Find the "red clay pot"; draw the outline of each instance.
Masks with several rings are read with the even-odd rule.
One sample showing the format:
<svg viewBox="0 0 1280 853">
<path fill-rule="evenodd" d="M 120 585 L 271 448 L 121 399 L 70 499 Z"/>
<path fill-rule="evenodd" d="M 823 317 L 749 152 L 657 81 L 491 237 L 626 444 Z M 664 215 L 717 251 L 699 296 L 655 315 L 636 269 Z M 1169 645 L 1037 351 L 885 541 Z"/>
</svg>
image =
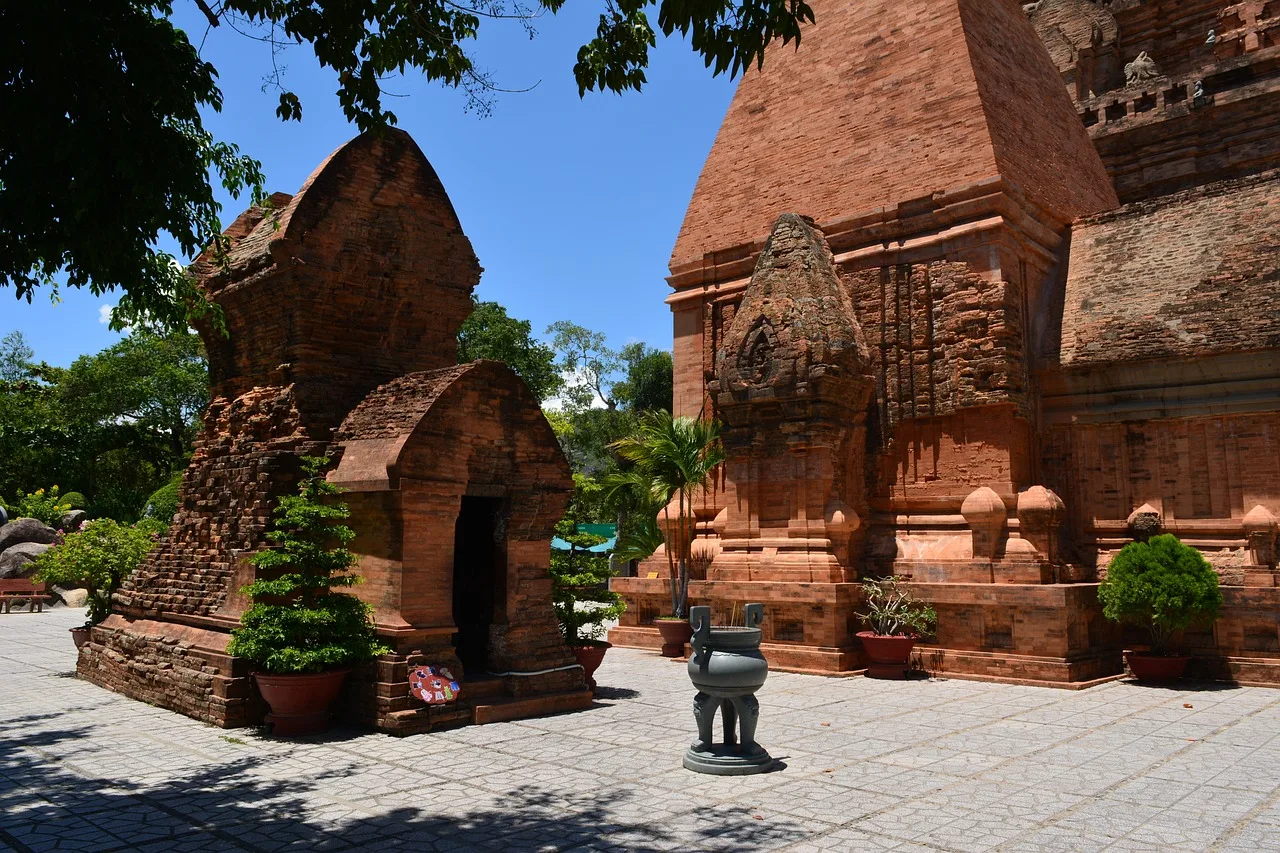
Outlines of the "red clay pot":
<svg viewBox="0 0 1280 853">
<path fill-rule="evenodd" d="M 1189 660 L 1188 656 L 1157 655 L 1149 652 L 1126 651 L 1124 655 L 1127 663 L 1134 676 L 1140 681 L 1162 682 L 1176 680 L 1182 677 L 1185 672 Z"/>
<path fill-rule="evenodd" d="M 91 626 L 80 626 L 69 629 L 74 643 L 77 650 L 83 647 L 89 641 L 91 633 Z"/>
<path fill-rule="evenodd" d="M 350 669 L 312 674 L 277 674 L 253 673 L 259 691 L 272 710 L 265 718 L 275 736 L 290 736 L 320 732 L 328 728 L 330 717 L 328 709 L 336 698 Z"/>
<path fill-rule="evenodd" d="M 603 641 L 598 643 L 571 646 L 572 651 L 578 663 L 582 666 L 585 679 L 589 688 L 594 692 L 597 686 L 594 674 L 602 663 L 604 657 L 611 644 Z"/>
<path fill-rule="evenodd" d="M 872 632 L 859 632 L 856 636 L 860 639 L 870 661 L 866 673 L 868 677 L 899 680 L 905 679 L 909 668 L 909 657 L 915 643 L 915 637 L 892 635 L 878 635 Z"/>
<path fill-rule="evenodd" d="M 685 647 L 692 637 L 693 631 L 692 626 L 687 620 L 667 619 L 654 620 L 663 639 L 661 655 L 665 657 L 677 658 L 685 655 Z"/>
</svg>

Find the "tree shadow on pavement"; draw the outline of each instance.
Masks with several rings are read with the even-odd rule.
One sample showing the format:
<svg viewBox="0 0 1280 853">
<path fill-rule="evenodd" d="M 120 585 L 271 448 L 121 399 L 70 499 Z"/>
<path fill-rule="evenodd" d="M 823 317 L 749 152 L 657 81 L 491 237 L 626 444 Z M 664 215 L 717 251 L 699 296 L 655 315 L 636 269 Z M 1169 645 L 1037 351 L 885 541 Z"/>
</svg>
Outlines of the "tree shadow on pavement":
<svg viewBox="0 0 1280 853">
<path fill-rule="evenodd" d="M 268 851 L 291 850 L 545 851 L 578 849 L 627 851 L 757 849 L 798 840 L 812 831 L 784 818 L 765 821 L 746 807 L 695 808 L 694 800 L 655 816 L 630 800 L 653 791 L 617 786 L 573 793 L 520 784 L 498 795 L 449 776 L 449 753 L 459 747 L 424 741 L 420 753 L 440 774 L 436 783 L 377 796 L 343 799 L 324 792 L 323 785 L 370 769 L 317 766 L 312 773 L 289 775 L 271 766 L 280 758 L 255 755 L 163 775 L 159 782 L 126 781 L 95 775 L 93 752 L 75 753 L 75 759 L 60 759 L 52 747 L 90 735 L 93 726 L 48 727 L 58 715 L 39 715 L 0 722 L 0 842 L 15 850 Z M 396 765 L 380 764 L 375 769 L 383 783 Z M 288 755 L 294 764 L 314 753 L 302 749 Z"/>
</svg>

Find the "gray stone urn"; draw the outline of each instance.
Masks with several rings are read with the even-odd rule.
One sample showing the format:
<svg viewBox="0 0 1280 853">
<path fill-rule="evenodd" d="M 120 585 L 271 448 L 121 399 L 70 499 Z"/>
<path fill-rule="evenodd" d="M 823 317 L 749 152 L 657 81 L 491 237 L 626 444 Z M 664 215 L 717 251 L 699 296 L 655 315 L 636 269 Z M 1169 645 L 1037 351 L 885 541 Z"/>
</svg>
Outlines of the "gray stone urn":
<svg viewBox="0 0 1280 853">
<path fill-rule="evenodd" d="M 691 640 L 693 651 L 686 668 L 697 691 L 693 707 L 699 737 L 685 753 L 683 764 L 688 770 L 715 775 L 745 775 L 766 772 L 774 767 L 774 760 L 754 739 L 759 716 L 759 704 L 754 695 L 767 679 L 768 665 L 759 648 L 762 636 L 763 604 L 747 604 L 745 610 L 747 627 L 712 626 L 709 606 L 692 607 L 689 621 L 694 630 Z M 717 708 L 722 716 L 724 739 L 722 743 L 713 743 L 713 724 Z"/>
</svg>

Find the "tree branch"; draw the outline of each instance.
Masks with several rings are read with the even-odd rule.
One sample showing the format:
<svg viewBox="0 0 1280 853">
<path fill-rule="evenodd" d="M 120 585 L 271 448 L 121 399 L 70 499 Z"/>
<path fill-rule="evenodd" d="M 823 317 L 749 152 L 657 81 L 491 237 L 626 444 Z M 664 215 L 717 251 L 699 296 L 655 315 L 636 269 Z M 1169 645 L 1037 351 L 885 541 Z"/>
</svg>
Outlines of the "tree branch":
<svg viewBox="0 0 1280 853">
<path fill-rule="evenodd" d="M 204 0 L 194 0 L 195 3 L 208 20 L 212 27 L 216 27 L 220 25 L 220 21 L 218 17 Z"/>
</svg>

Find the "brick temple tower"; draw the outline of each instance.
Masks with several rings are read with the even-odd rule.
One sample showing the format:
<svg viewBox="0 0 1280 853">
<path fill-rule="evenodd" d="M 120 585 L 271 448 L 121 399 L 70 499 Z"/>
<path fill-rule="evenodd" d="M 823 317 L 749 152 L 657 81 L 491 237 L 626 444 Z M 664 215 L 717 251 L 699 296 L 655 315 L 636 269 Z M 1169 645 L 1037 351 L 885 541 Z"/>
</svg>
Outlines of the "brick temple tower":
<svg viewBox="0 0 1280 853">
<path fill-rule="evenodd" d="M 865 421 L 864 483 L 841 499 L 857 511 L 860 529 L 839 569 L 801 579 L 779 555 L 787 551 L 836 554 L 793 520 L 784 543 L 762 525 L 754 542 L 730 544 L 725 517 L 813 517 L 802 478 L 773 476 L 774 489 L 758 489 L 759 474 L 730 465 L 696 514 L 699 555 L 715 554 L 707 579 L 691 584 L 691 598 L 729 615 L 742 601 L 766 601 L 766 654 L 780 667 L 833 673 L 860 668 L 857 579 L 891 572 L 912 577 L 917 594 L 935 604 L 940 622 L 917 662 L 931 671 L 1045 684 L 1086 684 L 1119 672 L 1122 636 L 1100 616 L 1098 575 L 1139 524 L 1169 530 L 1201 549 L 1219 571 L 1228 607 L 1213 630 L 1187 633 L 1201 674 L 1280 685 L 1280 593 L 1275 559 L 1280 501 L 1280 171 L 1280 3 L 1140 0 L 897 0 L 813 0 L 816 17 L 799 47 L 773 45 L 762 70 L 746 73 L 697 183 L 670 262 L 677 412 L 721 417 L 735 443 L 739 417 L 717 370 L 738 351 L 739 315 L 758 287 L 771 224 L 783 213 L 810 216 L 827 244 L 869 350 L 873 392 L 863 414 L 843 416 L 852 431 Z M 615 583 L 633 605 L 611 637 L 618 643 L 651 646 L 664 562 Z M 749 574 L 717 572 L 734 550 L 751 553 Z"/>
</svg>

